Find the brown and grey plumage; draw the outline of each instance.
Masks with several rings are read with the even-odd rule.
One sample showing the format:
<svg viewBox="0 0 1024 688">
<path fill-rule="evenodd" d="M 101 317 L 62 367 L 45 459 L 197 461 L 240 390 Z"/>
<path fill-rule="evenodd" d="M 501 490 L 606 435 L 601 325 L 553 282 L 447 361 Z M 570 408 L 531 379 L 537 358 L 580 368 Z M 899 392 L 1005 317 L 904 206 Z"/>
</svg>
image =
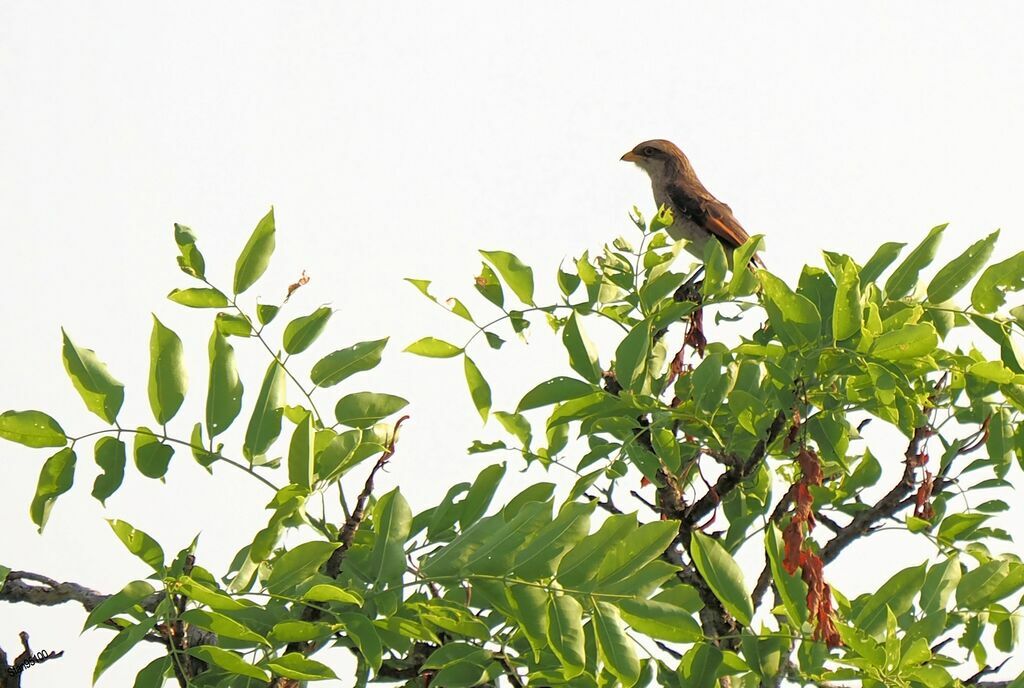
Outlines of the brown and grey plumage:
<svg viewBox="0 0 1024 688">
<path fill-rule="evenodd" d="M 657 139 L 640 143 L 620 159 L 636 164 L 650 176 L 655 201 L 659 206 L 664 205 L 672 211 L 675 220 L 667 230 L 673 239 L 689 241 L 687 250 L 699 258 L 703 258 L 705 245 L 712 237 L 720 241 L 729 253 L 747 241 L 750 237 L 734 216 L 730 207 L 713 196 L 699 180 L 689 160 L 677 146 L 667 140 Z M 760 258 L 755 256 L 755 262 L 760 263 Z"/>
</svg>

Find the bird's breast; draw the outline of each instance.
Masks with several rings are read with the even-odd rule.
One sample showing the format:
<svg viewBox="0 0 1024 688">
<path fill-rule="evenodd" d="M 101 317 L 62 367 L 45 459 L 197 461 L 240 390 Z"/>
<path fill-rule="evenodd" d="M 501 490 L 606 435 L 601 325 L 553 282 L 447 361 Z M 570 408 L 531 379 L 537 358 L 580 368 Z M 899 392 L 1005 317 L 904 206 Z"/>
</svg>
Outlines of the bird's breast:
<svg viewBox="0 0 1024 688">
<path fill-rule="evenodd" d="M 709 233 L 673 204 L 664 190 L 664 185 L 652 185 L 654 197 L 659 208 L 663 205 L 667 207 L 672 211 L 674 220 L 672 225 L 667 228 L 668 234 L 676 241 L 684 240 L 689 243 L 686 248 L 688 252 L 697 257 L 703 259 L 705 245 L 710 237 Z"/>
</svg>

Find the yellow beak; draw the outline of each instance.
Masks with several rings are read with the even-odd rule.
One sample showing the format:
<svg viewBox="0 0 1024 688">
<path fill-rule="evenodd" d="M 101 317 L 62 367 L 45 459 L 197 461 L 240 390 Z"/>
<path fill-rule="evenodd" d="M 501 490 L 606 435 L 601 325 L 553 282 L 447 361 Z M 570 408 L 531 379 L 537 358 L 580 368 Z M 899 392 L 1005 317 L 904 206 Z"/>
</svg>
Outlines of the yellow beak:
<svg viewBox="0 0 1024 688">
<path fill-rule="evenodd" d="M 639 161 L 639 157 L 634 154 L 633 151 L 630 151 L 621 156 L 620 161 L 633 162 L 635 163 Z"/>
</svg>

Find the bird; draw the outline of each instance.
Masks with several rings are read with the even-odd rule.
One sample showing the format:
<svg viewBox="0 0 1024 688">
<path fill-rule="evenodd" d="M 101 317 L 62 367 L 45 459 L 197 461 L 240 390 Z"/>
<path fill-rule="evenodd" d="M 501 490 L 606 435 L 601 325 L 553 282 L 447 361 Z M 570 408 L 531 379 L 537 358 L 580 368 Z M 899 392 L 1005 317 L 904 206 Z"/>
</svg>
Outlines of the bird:
<svg viewBox="0 0 1024 688">
<path fill-rule="evenodd" d="M 621 157 L 622 161 L 635 163 L 650 177 L 655 203 L 672 211 L 673 223 L 666 229 L 673 240 L 687 240 L 686 250 L 700 259 L 704 258 L 705 246 L 710 239 L 717 239 L 729 255 L 749 239 L 748 234 L 736 219 L 730 207 L 711 194 L 698 178 L 687 156 L 672 142 L 661 138 L 641 142 Z M 752 260 L 758 266 L 763 265 L 756 254 Z"/>
</svg>

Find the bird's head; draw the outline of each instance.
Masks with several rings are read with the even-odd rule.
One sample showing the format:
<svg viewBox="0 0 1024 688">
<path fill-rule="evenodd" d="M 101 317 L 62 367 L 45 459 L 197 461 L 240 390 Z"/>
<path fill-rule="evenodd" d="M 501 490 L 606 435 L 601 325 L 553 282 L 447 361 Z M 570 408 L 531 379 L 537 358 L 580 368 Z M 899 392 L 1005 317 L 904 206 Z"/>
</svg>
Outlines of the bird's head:
<svg viewBox="0 0 1024 688">
<path fill-rule="evenodd" d="M 661 139 L 656 139 L 642 142 L 621 157 L 622 161 L 633 162 L 646 172 L 653 178 L 662 178 L 674 175 L 681 169 L 689 168 L 689 164 L 685 156 L 679 148 L 669 141 Z"/>
</svg>

